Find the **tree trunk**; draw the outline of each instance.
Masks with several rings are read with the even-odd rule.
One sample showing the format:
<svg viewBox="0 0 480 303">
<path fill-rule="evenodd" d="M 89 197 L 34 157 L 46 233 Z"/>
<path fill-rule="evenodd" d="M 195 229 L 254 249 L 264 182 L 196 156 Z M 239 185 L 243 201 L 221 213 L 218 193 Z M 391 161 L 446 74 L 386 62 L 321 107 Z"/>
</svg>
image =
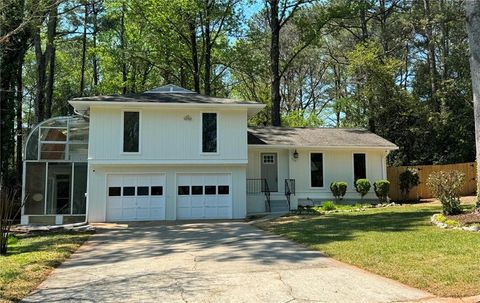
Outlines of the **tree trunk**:
<svg viewBox="0 0 480 303">
<path fill-rule="evenodd" d="M 205 26 L 204 35 L 205 35 L 204 39 L 205 47 L 204 45 L 205 50 L 204 81 L 204 92 L 207 96 L 211 95 L 211 69 L 212 71 L 211 62 L 211 50 L 212 52 L 211 36 L 209 16 L 205 16 L 205 21 L 204 28 Z M 208 10 L 206 13 L 208 14 Z"/>
<path fill-rule="evenodd" d="M 424 14 L 427 23 L 425 29 L 426 42 L 428 51 L 428 55 L 429 71 L 430 81 L 432 100 L 435 107 L 437 111 L 440 111 L 440 107 L 436 100 L 437 86 L 437 73 L 435 53 L 435 47 L 433 34 L 431 13 L 430 12 L 430 0 L 423 0 L 424 8 Z"/>
<path fill-rule="evenodd" d="M 56 51 L 55 42 L 57 22 L 58 11 L 58 7 L 56 4 L 51 10 L 49 14 L 49 18 L 47 28 L 47 43 L 45 53 L 45 60 L 48 65 L 49 69 L 48 74 L 48 81 L 46 82 L 45 103 L 45 118 L 50 118 L 52 114 L 53 91 L 54 89 L 55 63 Z"/>
<path fill-rule="evenodd" d="M 480 0 L 467 0 L 466 4 L 467 28 L 470 48 L 470 65 L 472 81 L 474 107 L 475 125 L 476 150 L 477 160 L 477 208 L 480 208 Z"/>
<path fill-rule="evenodd" d="M 45 117 L 45 87 L 46 69 L 45 56 L 42 50 L 41 45 L 40 30 L 38 28 L 34 30 L 33 37 L 33 42 L 35 50 L 36 59 L 37 73 L 36 93 L 34 105 L 35 115 L 35 125 L 43 121 Z"/>
<path fill-rule="evenodd" d="M 194 90 L 198 93 L 200 93 L 200 79 L 199 70 L 198 57 L 197 42 L 196 29 L 195 22 L 193 21 L 189 23 L 190 38 L 191 48 L 191 53 L 193 70 L 193 74 Z"/>
<path fill-rule="evenodd" d="M 89 3 L 85 2 L 84 9 L 84 21 L 83 28 L 82 43 L 82 47 L 81 68 L 81 75 L 80 84 L 79 95 L 83 97 L 85 82 L 85 72 L 86 60 L 87 38 L 88 16 L 88 4 Z"/>
<path fill-rule="evenodd" d="M 16 172 L 17 182 L 21 187 L 22 182 L 23 168 L 22 154 L 23 148 L 23 114 L 23 75 L 22 75 L 26 45 L 24 49 L 19 52 L 19 61 L 17 65 L 16 93 Z"/>
<path fill-rule="evenodd" d="M 92 2 L 93 23 L 93 33 L 92 37 L 93 41 L 93 46 L 94 52 L 92 60 L 93 72 L 93 83 L 95 87 L 98 85 L 99 78 L 98 71 L 98 59 L 96 53 L 97 42 L 98 22 L 97 17 L 98 19 L 98 12 L 96 7 L 95 6 L 95 1 Z"/>
<path fill-rule="evenodd" d="M 122 67 L 122 94 L 126 94 L 127 92 L 127 85 L 128 73 L 125 54 L 125 23 L 125 15 L 126 5 L 127 4 L 123 3 L 122 8 L 121 21 L 120 40 Z"/>
<path fill-rule="evenodd" d="M 269 0 L 268 3 L 270 7 L 270 20 L 271 40 L 270 53 L 271 83 L 271 97 L 272 107 L 271 112 L 272 126 L 281 126 L 280 103 L 281 105 L 280 84 L 280 75 L 279 66 L 280 46 L 279 42 L 280 36 L 280 29 L 281 29 L 279 17 L 279 5 L 278 0 Z"/>
</svg>

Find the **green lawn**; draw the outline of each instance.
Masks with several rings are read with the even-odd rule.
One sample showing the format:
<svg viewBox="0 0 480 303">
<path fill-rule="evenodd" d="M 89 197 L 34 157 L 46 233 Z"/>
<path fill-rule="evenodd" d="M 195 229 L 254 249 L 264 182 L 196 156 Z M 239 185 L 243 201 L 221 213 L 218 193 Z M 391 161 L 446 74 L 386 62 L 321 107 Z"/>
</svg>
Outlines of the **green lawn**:
<svg viewBox="0 0 480 303">
<path fill-rule="evenodd" d="M 86 233 L 62 233 L 21 239 L 10 245 L 8 256 L 0 256 L 0 302 L 18 301 L 29 293 L 34 289 L 45 279 L 52 269 L 60 264 L 86 240 L 87 240 L 90 234 Z"/>
<path fill-rule="evenodd" d="M 480 294 L 480 233 L 440 229 L 430 224 L 430 216 L 441 211 L 439 206 L 411 205 L 378 209 L 371 209 L 363 212 L 349 213 L 338 213 L 321 216 L 287 217 L 264 223 L 260 227 L 285 236 L 293 240 L 320 251 L 338 260 L 361 267 L 375 273 L 397 280 L 411 286 L 423 289 L 440 296 L 470 296 Z"/>
</svg>

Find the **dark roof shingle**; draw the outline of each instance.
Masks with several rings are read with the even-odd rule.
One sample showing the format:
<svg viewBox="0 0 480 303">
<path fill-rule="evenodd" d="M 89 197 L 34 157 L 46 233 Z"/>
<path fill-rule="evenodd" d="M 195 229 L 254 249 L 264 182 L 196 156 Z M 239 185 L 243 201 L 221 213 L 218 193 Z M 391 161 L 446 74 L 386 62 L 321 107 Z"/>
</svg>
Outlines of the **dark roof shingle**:
<svg viewBox="0 0 480 303">
<path fill-rule="evenodd" d="M 134 102 L 147 103 L 173 103 L 196 104 L 252 104 L 250 105 L 261 104 L 256 102 L 233 99 L 206 96 L 195 93 L 138 93 L 136 94 L 116 95 L 81 97 L 72 99 L 71 101 L 96 102 L 125 102 L 130 103 Z"/>
<path fill-rule="evenodd" d="M 253 145 L 289 145 L 297 147 L 384 147 L 390 149 L 394 149 L 398 148 L 395 144 L 379 136 L 364 129 L 352 128 L 298 128 L 276 127 L 257 127 L 248 129 L 248 144 Z"/>
</svg>

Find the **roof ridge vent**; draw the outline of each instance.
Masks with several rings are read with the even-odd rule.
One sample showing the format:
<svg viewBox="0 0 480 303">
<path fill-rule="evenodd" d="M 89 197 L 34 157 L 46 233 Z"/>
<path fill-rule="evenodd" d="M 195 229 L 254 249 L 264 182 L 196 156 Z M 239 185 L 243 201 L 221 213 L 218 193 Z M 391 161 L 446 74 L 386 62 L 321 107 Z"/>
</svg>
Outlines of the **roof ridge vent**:
<svg viewBox="0 0 480 303">
<path fill-rule="evenodd" d="M 152 89 L 145 92 L 145 93 L 160 94 L 158 93 L 177 94 L 191 94 L 196 93 L 192 91 L 179 86 L 173 85 L 174 84 L 169 84 L 167 85 L 155 88 Z"/>
</svg>

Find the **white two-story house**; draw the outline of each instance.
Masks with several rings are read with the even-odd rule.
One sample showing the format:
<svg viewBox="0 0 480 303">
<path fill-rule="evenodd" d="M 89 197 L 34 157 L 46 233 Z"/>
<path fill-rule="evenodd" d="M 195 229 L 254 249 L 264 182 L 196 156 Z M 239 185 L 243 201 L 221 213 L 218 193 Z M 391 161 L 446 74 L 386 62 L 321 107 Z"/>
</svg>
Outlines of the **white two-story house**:
<svg viewBox="0 0 480 303">
<path fill-rule="evenodd" d="M 58 117 L 42 122 L 31 131 L 25 147 L 22 224 L 62 224 L 87 221 L 93 222 L 145 221 L 204 219 L 241 219 L 252 213 L 293 209 L 300 203 L 333 199 L 328 185 L 334 181 L 348 181 L 347 200 L 360 199 L 353 186 L 357 178 L 367 178 L 373 181 L 386 178 L 386 155 L 397 146 L 376 135 L 360 129 L 304 128 L 282 128 L 276 127 L 248 128 L 246 121 L 264 108 L 264 104 L 237 100 L 204 96 L 173 85 L 168 85 L 139 94 L 85 97 L 70 100 L 77 116 Z M 373 191 L 367 198 L 374 198 Z"/>
</svg>

